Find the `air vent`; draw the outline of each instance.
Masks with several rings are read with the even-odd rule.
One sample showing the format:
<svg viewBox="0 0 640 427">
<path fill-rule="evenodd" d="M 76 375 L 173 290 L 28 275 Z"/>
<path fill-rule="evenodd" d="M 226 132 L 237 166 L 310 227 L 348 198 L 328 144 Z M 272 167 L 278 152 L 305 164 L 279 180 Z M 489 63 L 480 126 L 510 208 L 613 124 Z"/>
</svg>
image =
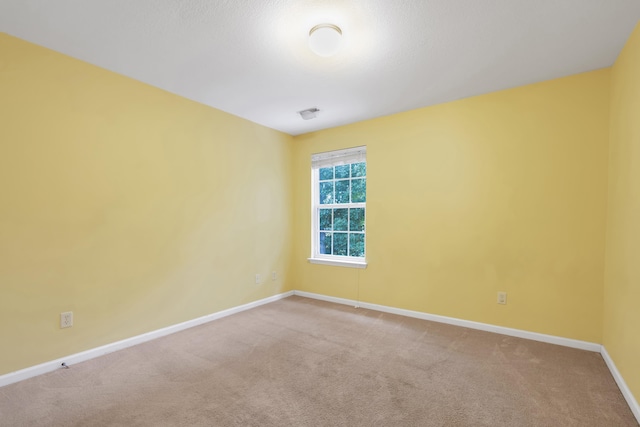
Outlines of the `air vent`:
<svg viewBox="0 0 640 427">
<path fill-rule="evenodd" d="M 309 120 L 317 117 L 317 113 L 319 112 L 319 109 L 314 107 L 315 108 L 311 108 L 304 110 L 298 112 L 302 118 L 302 119 L 307 120 Z"/>
</svg>

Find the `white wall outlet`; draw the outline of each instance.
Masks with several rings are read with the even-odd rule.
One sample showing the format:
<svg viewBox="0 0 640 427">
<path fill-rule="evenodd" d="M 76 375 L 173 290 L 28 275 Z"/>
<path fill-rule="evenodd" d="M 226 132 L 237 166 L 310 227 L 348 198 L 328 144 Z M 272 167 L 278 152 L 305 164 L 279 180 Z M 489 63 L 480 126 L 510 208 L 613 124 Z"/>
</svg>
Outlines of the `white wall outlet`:
<svg viewBox="0 0 640 427">
<path fill-rule="evenodd" d="M 64 312 L 60 314 L 60 328 L 68 328 L 73 326 L 73 312 Z"/>
<path fill-rule="evenodd" d="M 507 294 L 508 293 L 500 291 L 502 292 L 498 292 L 497 299 L 497 303 L 500 304 L 506 304 L 507 302 Z"/>
<path fill-rule="evenodd" d="M 278 280 L 277 279 L 277 274 L 274 270 L 271 275 L 271 277 L 272 281 Z"/>
<path fill-rule="evenodd" d="M 255 284 L 260 284 L 261 282 L 261 276 L 260 274 L 256 274 L 255 277 Z"/>
</svg>

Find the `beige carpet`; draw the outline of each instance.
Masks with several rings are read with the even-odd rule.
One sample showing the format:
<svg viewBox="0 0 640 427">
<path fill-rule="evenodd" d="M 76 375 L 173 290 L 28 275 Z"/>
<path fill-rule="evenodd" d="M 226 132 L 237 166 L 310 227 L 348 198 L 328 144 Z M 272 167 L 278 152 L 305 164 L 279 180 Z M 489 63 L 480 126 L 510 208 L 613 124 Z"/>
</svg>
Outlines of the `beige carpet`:
<svg viewBox="0 0 640 427">
<path fill-rule="evenodd" d="M 5 426 L 616 426 L 638 426 L 633 416 L 599 354 L 307 299 L 292 297 L 195 328 L 0 389 L 0 425 Z"/>
</svg>

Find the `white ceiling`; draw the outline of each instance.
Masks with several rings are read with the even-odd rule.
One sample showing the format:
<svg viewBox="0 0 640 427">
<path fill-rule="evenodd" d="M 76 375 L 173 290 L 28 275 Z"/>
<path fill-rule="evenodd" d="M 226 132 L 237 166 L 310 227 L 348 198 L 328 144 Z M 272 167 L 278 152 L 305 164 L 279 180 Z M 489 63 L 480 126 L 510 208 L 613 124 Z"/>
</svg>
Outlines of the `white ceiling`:
<svg viewBox="0 0 640 427">
<path fill-rule="evenodd" d="M 4 32 L 292 135 L 304 133 L 525 84 L 611 66 L 640 17 L 640 0 L 243 0 L 0 0 L 0 32 Z M 342 28 L 345 47 L 333 58 L 316 57 L 306 46 L 309 28 L 326 21 Z M 296 111 L 312 107 L 321 109 L 317 119 L 303 121 Z"/>
</svg>

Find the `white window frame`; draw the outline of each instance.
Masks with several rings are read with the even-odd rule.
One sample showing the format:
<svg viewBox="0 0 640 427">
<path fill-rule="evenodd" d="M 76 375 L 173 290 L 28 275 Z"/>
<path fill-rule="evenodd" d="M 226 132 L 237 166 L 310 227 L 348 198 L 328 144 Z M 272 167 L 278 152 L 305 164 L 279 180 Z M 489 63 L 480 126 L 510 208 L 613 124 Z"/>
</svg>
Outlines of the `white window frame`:
<svg viewBox="0 0 640 427">
<path fill-rule="evenodd" d="M 309 263 L 358 268 L 366 268 L 367 264 L 366 258 L 367 236 L 366 220 L 367 216 L 366 207 L 366 202 L 359 203 L 319 204 L 319 170 L 324 167 L 363 162 L 366 163 L 366 146 L 361 146 L 347 149 L 315 154 L 312 155 L 311 184 L 311 255 L 308 259 Z M 320 222 L 319 213 L 321 208 L 324 209 L 347 208 L 365 208 L 365 257 L 344 256 L 328 254 L 321 254 L 319 249 L 319 236 L 320 232 L 319 227 Z"/>
</svg>

